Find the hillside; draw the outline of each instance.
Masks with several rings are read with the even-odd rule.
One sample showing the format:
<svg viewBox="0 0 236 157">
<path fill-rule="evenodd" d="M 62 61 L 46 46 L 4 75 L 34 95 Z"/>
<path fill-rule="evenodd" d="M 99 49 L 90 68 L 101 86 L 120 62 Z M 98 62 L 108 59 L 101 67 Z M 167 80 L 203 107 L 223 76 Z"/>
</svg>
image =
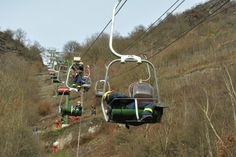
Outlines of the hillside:
<svg viewBox="0 0 236 157">
<path fill-rule="evenodd" d="M 216 4 L 214 0 L 205 4 L 199 5 L 179 15 L 172 15 L 157 27 L 152 29 L 144 39 L 138 42 L 131 49 L 125 49 L 129 45 L 133 43 L 144 31 L 143 27 L 138 27 L 127 38 L 116 36 L 114 43 L 116 49 L 124 54 L 135 54 L 146 53 L 149 59 L 158 67 L 160 88 L 161 100 L 170 106 L 166 111 L 162 124 L 158 125 L 151 125 L 133 128 L 129 130 L 113 128 L 109 138 L 112 139 L 104 143 L 101 147 L 95 150 L 102 150 L 102 156 L 191 156 L 235 156 L 235 142 L 236 138 L 235 129 L 235 96 L 234 92 L 235 84 L 235 76 L 236 50 L 235 46 L 236 32 L 236 26 L 234 21 L 236 20 L 236 7 L 235 3 L 229 3 L 220 8 L 222 3 Z M 97 68 L 111 61 L 111 54 L 108 47 L 108 36 L 103 35 L 93 48 L 83 57 L 89 57 L 86 61 L 94 65 L 93 74 L 92 76 L 95 81 L 104 77 L 104 69 Z M 127 86 L 121 86 L 136 81 L 138 77 L 145 75 L 141 72 L 144 67 L 138 66 L 128 65 L 112 70 L 111 75 L 112 79 L 110 83 L 115 88 L 119 88 L 122 92 L 127 92 Z M 89 156 L 96 156 L 96 152 L 89 154 Z M 219 5 L 215 9 L 213 5 Z M 85 52 L 87 47 L 83 47 Z"/>
<path fill-rule="evenodd" d="M 92 48 L 86 52 L 93 40 L 94 36 L 81 47 L 80 51 L 65 57 L 81 56 L 85 64 L 91 65 L 91 74 L 93 86 L 84 96 L 84 112 L 79 121 L 61 129 L 54 129 L 55 119 L 59 119 L 58 106 L 66 101 L 62 97 L 54 97 L 54 87 L 49 78 L 47 69 L 43 67 L 37 47 L 27 47 L 4 32 L 0 32 L 0 68 L 1 87 L 0 92 L 1 96 L 0 105 L 1 116 L 0 123 L 0 156 L 11 157 L 21 156 L 28 157 L 64 157 L 75 156 L 79 149 L 79 157 L 158 157 L 197 157 L 201 156 L 218 157 L 236 157 L 236 72 L 236 4 L 232 2 L 218 1 L 212 0 L 204 4 L 200 4 L 195 7 L 180 14 L 170 14 L 166 20 L 146 31 L 143 26 L 137 26 L 128 37 L 115 36 L 114 46 L 117 51 L 123 54 L 146 54 L 148 58 L 157 68 L 160 90 L 161 100 L 170 107 L 164 111 L 164 116 L 160 124 L 153 124 L 127 128 L 125 126 L 111 123 L 106 123 L 103 118 L 99 98 L 96 98 L 93 88 L 96 81 L 105 77 L 105 65 L 115 58 L 111 53 L 108 46 L 109 35 L 103 34 Z M 113 89 L 126 93 L 129 84 L 136 81 L 140 78 L 146 77 L 146 66 L 128 64 L 115 66 L 111 71 L 110 83 Z M 60 141 L 60 152 L 52 153 L 54 141 Z M 74 92 L 71 96 L 71 104 L 76 103 L 80 96 Z M 97 111 L 96 116 L 91 116 L 90 105 L 96 105 Z M 32 134 L 32 128 L 40 129 L 37 134 Z M 80 130 L 81 136 L 78 149 L 78 136 Z"/>
<path fill-rule="evenodd" d="M 0 95 L 1 93 L 0 108 L 1 113 L 0 124 L 1 127 L 0 132 L 0 156 L 12 157 L 15 156 L 33 156 L 37 157 L 43 156 L 41 142 L 33 136 L 31 128 L 38 120 L 39 116 L 38 111 L 38 107 L 41 101 L 38 95 L 38 91 L 39 85 L 37 80 L 35 76 L 42 70 L 42 65 L 41 60 L 39 56 L 39 50 L 32 47 L 26 47 L 18 41 L 13 39 L 10 35 L 4 32 L 0 32 L 0 74 Z"/>
<path fill-rule="evenodd" d="M 5 52 L 17 52 L 15 51 L 20 52 L 23 48 L 24 47 L 20 44 L 18 44 L 18 47 L 16 41 L 13 40 L 10 35 L 6 33 L 0 32 L 0 50 L 2 53 Z"/>
</svg>

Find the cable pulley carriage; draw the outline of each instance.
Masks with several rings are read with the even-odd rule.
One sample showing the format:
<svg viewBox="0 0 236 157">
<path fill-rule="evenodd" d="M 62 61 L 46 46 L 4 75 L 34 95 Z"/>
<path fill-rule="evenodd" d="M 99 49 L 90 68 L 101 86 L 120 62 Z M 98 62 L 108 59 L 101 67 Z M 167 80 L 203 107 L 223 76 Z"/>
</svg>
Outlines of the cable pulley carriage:
<svg viewBox="0 0 236 157">
<path fill-rule="evenodd" d="M 154 65 L 149 61 L 138 56 L 134 55 L 122 55 L 117 52 L 113 49 L 113 33 L 115 16 L 116 8 L 118 7 L 120 0 L 116 4 L 113 9 L 112 20 L 111 33 L 110 35 L 109 46 L 112 52 L 119 59 L 115 59 L 109 63 L 106 69 L 105 77 L 102 94 L 103 94 L 101 101 L 101 105 L 104 117 L 104 119 L 108 122 L 121 123 L 129 125 L 139 125 L 147 123 L 156 123 L 160 122 L 163 114 L 163 110 L 166 106 L 162 104 L 160 99 L 158 83 L 156 69 Z M 108 90 L 111 87 L 107 87 L 110 81 L 109 71 L 113 65 L 118 64 L 118 63 L 123 64 L 131 63 L 135 63 L 139 65 L 143 64 L 147 65 L 149 75 L 147 79 L 143 80 L 137 79 L 138 81 L 130 85 L 128 90 L 129 96 L 125 95 L 121 93 L 115 93 Z M 148 113 L 148 115 L 145 114 Z"/>
</svg>

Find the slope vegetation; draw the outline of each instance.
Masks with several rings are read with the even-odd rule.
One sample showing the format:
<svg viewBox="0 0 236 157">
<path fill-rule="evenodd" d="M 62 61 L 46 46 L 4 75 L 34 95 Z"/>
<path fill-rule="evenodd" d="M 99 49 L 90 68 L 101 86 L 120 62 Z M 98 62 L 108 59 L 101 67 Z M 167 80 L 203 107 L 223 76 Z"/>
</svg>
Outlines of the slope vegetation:
<svg viewBox="0 0 236 157">
<path fill-rule="evenodd" d="M 169 16 L 165 21 L 160 23 L 158 27 L 153 27 L 143 40 L 138 40 L 134 46 L 128 49 L 125 49 L 136 40 L 146 30 L 142 26 L 138 27 L 126 38 L 116 35 L 114 43 L 116 49 L 124 54 L 139 54 L 146 53 L 149 59 L 158 67 L 160 88 L 162 101 L 171 106 L 166 111 L 162 124 L 137 127 L 128 130 L 121 128 L 111 127 L 114 129 L 104 129 L 109 131 L 109 139 L 88 155 L 95 156 L 101 151 L 100 156 L 133 156 L 137 157 L 152 156 L 236 156 L 236 149 L 235 145 L 236 139 L 235 128 L 236 130 L 235 104 L 236 96 L 234 91 L 235 87 L 236 50 L 235 46 L 236 38 L 236 4 L 229 2 L 223 6 L 224 1 L 210 1 L 205 4 L 201 4 L 187 11 L 182 14 Z M 113 58 L 108 47 L 108 36 L 104 34 L 91 50 L 87 54 L 83 54 L 88 47 L 85 45 L 82 50 L 82 56 L 84 56 L 86 61 L 93 65 L 93 81 L 104 78 L 104 64 L 109 62 Z M 134 67 L 131 65 L 121 67 L 112 69 L 111 74 L 111 85 L 116 89 L 123 92 L 127 92 L 127 86 L 127 82 L 132 82 L 137 81 L 139 77 L 145 76 L 145 67 L 140 66 Z M 91 100 L 87 100 L 88 104 L 97 102 L 91 102 Z M 84 146 L 89 148 L 89 144 Z"/>
<path fill-rule="evenodd" d="M 5 41 L 0 43 L 0 93 L 1 97 L 0 102 L 0 127 L 1 125 L 0 134 L 0 156 L 11 157 L 29 156 L 34 157 L 39 157 L 43 156 L 43 150 L 41 146 L 41 142 L 33 135 L 31 130 L 35 123 L 38 119 L 38 107 L 40 100 L 38 96 L 38 90 L 37 90 L 39 86 L 36 79 L 35 80 L 35 75 L 39 72 L 42 66 L 39 56 L 39 51 L 33 51 L 21 44 L 17 41 L 12 39 L 8 34 L 0 32 L 0 41 Z"/>
</svg>

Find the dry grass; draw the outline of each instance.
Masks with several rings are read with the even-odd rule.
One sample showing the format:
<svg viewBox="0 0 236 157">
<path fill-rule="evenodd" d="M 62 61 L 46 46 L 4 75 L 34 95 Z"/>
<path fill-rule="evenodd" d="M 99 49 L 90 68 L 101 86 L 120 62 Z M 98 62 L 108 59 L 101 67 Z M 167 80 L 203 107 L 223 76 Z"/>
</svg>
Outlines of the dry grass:
<svg viewBox="0 0 236 157">
<path fill-rule="evenodd" d="M 51 106 L 48 102 L 44 101 L 45 102 L 42 102 L 39 104 L 38 111 L 41 116 L 45 116 L 51 113 Z"/>
<path fill-rule="evenodd" d="M 231 21 L 235 21 L 236 17 L 232 10 L 233 7 L 204 23 L 196 29 L 161 53 L 151 59 L 151 60 L 159 70 L 160 76 L 160 85 L 162 101 L 170 105 L 170 108 L 165 111 L 163 123 L 159 125 L 143 126 L 132 128 L 129 130 L 121 129 L 113 130 L 112 135 L 101 147 L 108 148 L 102 152 L 95 152 L 103 156 L 108 156 L 112 154 L 115 156 L 140 157 L 151 156 L 175 157 L 196 156 L 227 156 L 231 157 L 236 156 L 235 137 L 236 139 L 234 113 L 231 108 L 235 104 L 232 85 L 235 89 L 236 72 L 235 39 L 236 35 L 235 24 Z M 172 17 L 157 30 L 152 33 L 148 38 L 146 42 L 141 42 L 129 52 L 139 52 L 151 45 L 152 41 L 158 40 L 158 44 L 160 49 L 168 44 L 167 39 L 172 40 L 185 29 L 190 27 L 184 22 L 183 15 L 179 15 L 176 17 Z M 144 76 L 144 68 L 136 68 L 135 70 L 118 77 L 112 81 L 112 85 L 124 92 L 126 92 L 121 85 L 126 85 L 133 81 L 137 81 L 134 76 Z M 223 67 L 224 64 L 229 70 L 232 83 L 226 80 L 231 87 L 226 86 Z M 94 50 L 89 57 L 92 57 L 96 50 L 103 49 L 102 55 L 111 53 L 103 45 L 99 44 L 94 46 Z M 117 67 L 111 71 L 111 75 L 115 75 L 130 68 L 132 66 L 124 66 L 124 68 L 117 69 Z M 93 74 L 95 79 L 99 79 L 104 77 L 104 72 L 101 70 L 95 70 Z M 110 60 L 108 55 L 108 57 L 94 59 L 97 64 L 97 69 L 102 66 L 104 58 Z M 130 43 L 134 38 L 124 38 L 125 43 Z M 122 50 L 121 42 L 116 43 L 118 48 Z M 160 50 L 153 50 L 148 54 L 158 53 Z M 86 143 L 93 140 L 87 138 Z M 181 22 L 176 23 L 176 19 Z M 221 138 L 221 143 L 217 142 Z M 102 42 L 106 39 L 100 39 Z M 87 102 L 91 103 L 91 99 Z"/>
<path fill-rule="evenodd" d="M 200 26 L 189 34 L 153 58 L 151 60 L 160 71 L 160 84 L 162 101 L 170 105 L 169 109 L 165 110 L 163 121 L 161 124 L 150 125 L 146 126 L 132 127 L 128 130 L 113 124 L 102 124 L 101 128 L 96 133 L 89 135 L 84 135 L 81 139 L 81 156 L 103 156 L 150 157 L 162 156 L 165 157 L 191 157 L 207 156 L 211 157 L 216 156 L 222 157 L 227 156 L 231 157 L 236 156 L 235 139 L 234 115 L 232 111 L 232 107 L 234 102 L 231 88 L 236 86 L 236 72 L 235 39 L 236 35 L 235 28 L 235 16 L 228 11 L 223 15 L 221 14 Z M 185 29 L 189 28 L 189 24 L 184 17 L 184 15 L 173 16 L 164 24 L 151 34 L 146 41 L 141 42 L 129 52 L 140 52 L 150 46 L 152 42 L 158 40 L 158 48 L 164 47 L 168 42 L 172 40 Z M 112 59 L 110 52 L 107 46 L 107 38 L 105 35 L 91 50 L 85 58 L 86 64 L 92 65 L 92 76 L 93 80 L 104 79 L 104 64 Z M 128 84 L 133 81 L 137 81 L 137 77 L 145 76 L 143 68 L 138 68 L 131 72 L 125 75 L 119 76 L 112 82 L 112 86 L 118 90 L 125 91 L 120 85 Z M 86 94 L 84 106 L 86 114 L 84 118 L 89 118 L 88 114 L 91 104 L 99 105 L 99 100 L 94 98 L 94 92 L 92 87 L 91 90 Z M 127 43 L 130 43 L 135 39 L 131 37 L 125 38 L 116 37 L 118 50 L 126 47 Z M 226 82 L 232 86 L 227 90 L 227 85 L 222 74 L 225 73 L 222 67 L 223 63 L 228 68 L 232 83 Z M 110 74 L 115 75 L 133 66 L 124 66 L 124 68 L 115 67 Z M 69 149 L 77 147 L 77 139 L 76 137 L 68 147 Z M 42 108 L 47 111 L 47 105 L 42 104 Z M 66 154 L 61 153 L 53 156 L 66 156 Z M 98 117 L 102 116 L 101 111 L 98 109 Z M 158 53 L 158 50 L 154 49 L 150 53 Z M 190 24 L 198 22 L 193 20 Z M 73 98 L 77 99 L 79 97 L 75 96 Z M 86 47 L 81 49 L 87 49 Z"/>
<path fill-rule="evenodd" d="M 1 97 L 0 104 L 0 109 L 1 113 L 0 118 L 1 133 L 0 138 L 0 156 L 11 157 L 23 156 L 28 157 L 38 157 L 42 156 L 42 151 L 40 145 L 41 145 L 37 137 L 33 135 L 30 127 L 28 126 L 34 124 L 37 119 L 37 103 L 38 99 L 35 93 L 37 90 L 33 89 L 37 87 L 37 84 L 33 78 L 34 72 L 29 63 L 22 58 L 14 54 L 7 54 L 0 57 L 0 67 L 1 65 L 0 74 L 1 81 L 0 84 L 0 93 Z"/>
</svg>

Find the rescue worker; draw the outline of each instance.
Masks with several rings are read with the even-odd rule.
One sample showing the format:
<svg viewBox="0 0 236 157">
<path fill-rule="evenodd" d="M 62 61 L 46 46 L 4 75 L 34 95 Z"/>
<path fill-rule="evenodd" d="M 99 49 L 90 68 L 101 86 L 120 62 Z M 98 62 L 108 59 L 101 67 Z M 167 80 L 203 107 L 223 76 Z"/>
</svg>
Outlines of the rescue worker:
<svg viewBox="0 0 236 157">
<path fill-rule="evenodd" d="M 95 105 L 91 105 L 91 115 L 96 115 L 96 109 Z"/>
<path fill-rule="evenodd" d="M 81 87 L 81 86 L 86 83 L 84 79 L 83 78 L 83 62 L 77 62 L 79 63 L 75 63 L 72 67 L 72 68 L 74 72 L 73 76 L 74 78 L 73 77 L 73 82 L 72 86 L 78 89 L 79 91 Z"/>
<path fill-rule="evenodd" d="M 54 123 L 55 124 L 55 128 L 58 129 L 61 127 L 61 123 L 60 120 L 56 119 Z"/>
<path fill-rule="evenodd" d="M 72 112 L 78 113 L 83 110 L 82 109 L 81 103 L 80 101 L 76 102 L 79 104 L 76 104 L 73 108 Z"/>
<path fill-rule="evenodd" d="M 85 68 L 85 76 L 90 76 L 90 66 L 88 64 Z"/>
<path fill-rule="evenodd" d="M 81 61 L 74 63 L 74 65 L 72 67 L 72 68 L 74 71 L 78 71 L 83 73 L 84 69 L 84 66 L 82 61 Z"/>
</svg>

